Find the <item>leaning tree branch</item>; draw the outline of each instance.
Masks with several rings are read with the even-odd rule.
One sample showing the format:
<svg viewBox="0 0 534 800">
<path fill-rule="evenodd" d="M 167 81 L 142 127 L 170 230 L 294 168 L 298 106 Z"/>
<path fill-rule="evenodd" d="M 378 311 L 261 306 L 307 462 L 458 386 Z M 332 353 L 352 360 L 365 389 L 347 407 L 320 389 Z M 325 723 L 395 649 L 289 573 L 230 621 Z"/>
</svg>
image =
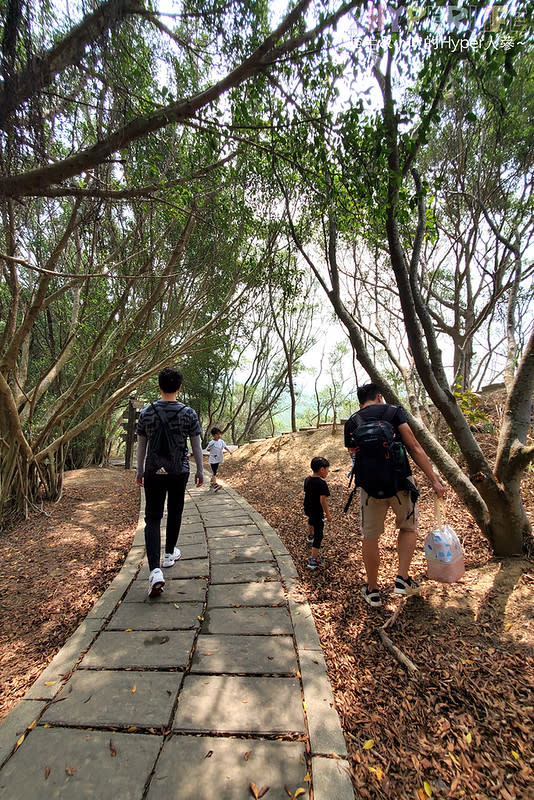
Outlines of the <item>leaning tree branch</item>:
<svg viewBox="0 0 534 800">
<path fill-rule="evenodd" d="M 280 24 L 248 58 L 219 81 L 197 94 L 170 104 L 152 113 L 137 117 L 107 137 L 88 148 L 62 161 L 17 175 L 0 178 L 0 193 L 10 197 L 31 196 L 35 190 L 42 190 L 102 164 L 115 152 L 124 148 L 137 139 L 159 130 L 170 124 L 182 124 L 231 89 L 239 86 L 247 80 L 270 67 L 285 56 L 289 56 L 329 27 L 335 25 L 342 16 L 361 3 L 361 0 L 350 0 L 342 5 L 336 12 L 324 19 L 314 28 L 277 45 L 288 31 L 302 18 L 311 0 L 300 0 Z"/>
<path fill-rule="evenodd" d="M 170 104 L 152 113 L 137 117 L 94 145 L 62 161 L 14 176 L 8 176 L 0 179 L 0 192 L 8 196 L 22 196 L 31 195 L 35 189 L 41 189 L 60 182 L 93 168 L 104 162 L 115 152 L 122 149 L 140 137 L 153 133 L 173 123 L 182 123 L 195 115 L 198 111 L 216 100 L 230 89 L 234 88 L 275 62 L 281 53 L 285 52 L 287 46 L 276 49 L 275 45 L 281 38 L 300 18 L 312 0 L 300 0 L 293 10 L 250 56 L 223 78 L 202 92 Z M 304 35 L 292 40 L 294 50 L 308 38 Z"/>
<path fill-rule="evenodd" d="M 162 181 L 156 184 L 150 184 L 141 187 L 125 189 L 93 188 L 87 188 L 73 185 L 62 187 L 46 187 L 38 188 L 32 191 L 32 196 L 59 197 L 85 197 L 95 199 L 128 200 L 141 199 L 150 199 L 156 202 L 162 202 L 157 195 L 162 192 L 191 182 L 199 178 L 203 178 L 233 159 L 238 155 L 239 151 L 235 150 L 227 156 L 214 163 L 171 181 Z"/>
<path fill-rule="evenodd" d="M 45 87 L 51 84 L 56 75 L 68 67 L 76 64 L 83 58 L 87 45 L 99 38 L 104 32 L 112 28 L 127 15 L 138 14 L 145 10 L 142 0 L 108 0 L 97 7 L 95 11 L 88 15 L 63 38 L 49 50 L 33 57 L 25 69 L 9 77 L 4 81 L 0 91 L 0 128 L 5 128 L 10 116 L 15 109 Z"/>
</svg>

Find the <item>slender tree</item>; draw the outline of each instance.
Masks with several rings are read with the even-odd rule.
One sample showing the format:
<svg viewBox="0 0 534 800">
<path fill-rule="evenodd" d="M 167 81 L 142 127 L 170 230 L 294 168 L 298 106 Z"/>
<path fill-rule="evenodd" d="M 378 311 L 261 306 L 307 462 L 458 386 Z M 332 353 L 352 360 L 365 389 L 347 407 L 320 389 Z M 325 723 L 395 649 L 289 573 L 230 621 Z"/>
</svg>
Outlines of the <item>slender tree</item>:
<svg viewBox="0 0 534 800">
<path fill-rule="evenodd" d="M 278 161 L 280 179 L 286 201 L 286 211 L 294 239 L 346 329 L 359 362 L 390 402 L 399 402 L 399 396 L 372 355 L 363 326 L 346 296 L 347 277 L 344 242 L 353 242 L 355 230 L 371 249 L 376 247 L 387 254 L 388 264 L 397 295 L 399 315 L 420 382 L 452 432 L 466 465 L 465 473 L 424 425 L 419 409 L 413 406 L 410 421 L 417 436 L 464 502 L 498 554 L 519 553 L 531 529 L 520 497 L 521 474 L 534 457 L 534 447 L 527 444 L 534 379 L 534 334 L 529 337 L 510 384 L 496 461 L 492 465 L 484 455 L 450 386 L 451 378 L 447 373 L 435 323 L 425 298 L 425 284 L 421 279 L 421 255 L 425 237 L 432 232 L 433 221 L 429 218 L 427 198 L 429 183 L 423 180 L 417 162 L 422 145 L 430 140 L 444 95 L 463 58 L 458 51 L 442 49 L 423 54 L 409 91 L 399 78 L 401 68 L 410 77 L 409 60 L 405 45 L 394 36 L 375 52 L 374 74 L 382 96 L 381 113 L 366 113 L 360 100 L 355 98 L 336 120 L 333 110 L 331 86 L 325 87 L 318 101 L 323 114 L 299 149 L 308 157 L 301 160 L 301 180 L 296 191 L 295 171 L 290 172 Z M 470 78 L 476 80 L 490 74 L 502 76 L 510 62 L 510 54 L 495 50 L 490 61 L 474 58 Z M 309 163 L 315 163 L 315 174 L 324 180 L 315 180 L 310 192 Z M 506 288 L 513 289 L 514 277 Z"/>
</svg>

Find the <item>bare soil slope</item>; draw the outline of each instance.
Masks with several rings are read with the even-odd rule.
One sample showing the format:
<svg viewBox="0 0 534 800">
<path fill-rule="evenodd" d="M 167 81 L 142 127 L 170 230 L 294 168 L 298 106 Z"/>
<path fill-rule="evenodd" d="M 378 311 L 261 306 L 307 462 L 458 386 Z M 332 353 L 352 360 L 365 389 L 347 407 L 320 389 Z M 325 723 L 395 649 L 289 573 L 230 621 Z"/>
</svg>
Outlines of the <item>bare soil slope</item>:
<svg viewBox="0 0 534 800">
<path fill-rule="evenodd" d="M 357 798 L 472 798 L 487 800 L 534 797 L 532 730 L 534 719 L 532 692 L 534 682 L 533 627 L 534 563 L 516 558 L 501 562 L 495 559 L 452 489 L 448 493 L 446 518 L 463 542 L 466 555 L 466 576 L 456 584 L 447 585 L 425 580 L 424 535 L 434 527 L 433 496 L 422 475 L 417 475 L 420 489 L 420 539 L 412 572 L 423 583 L 422 597 L 408 599 L 388 635 L 419 669 L 412 677 L 384 646 L 376 632 L 403 600 L 391 593 L 396 570 L 396 537 L 390 523 L 382 542 L 381 582 L 385 607 L 377 610 L 368 607 L 358 593 L 364 578 L 356 500 L 347 515 L 343 514 L 350 465 L 341 433 L 326 427 L 248 444 L 226 459 L 220 475 L 256 507 L 278 532 L 295 561 L 317 625 L 351 757 L 351 769 Z M 303 481 L 313 455 L 326 456 L 332 465 L 328 479 L 334 520 L 326 529 L 323 545 L 324 566 L 313 573 L 306 568 L 309 546 L 305 543 L 306 521 L 302 511 Z M 525 487 L 525 498 L 532 518 L 533 483 Z"/>
</svg>

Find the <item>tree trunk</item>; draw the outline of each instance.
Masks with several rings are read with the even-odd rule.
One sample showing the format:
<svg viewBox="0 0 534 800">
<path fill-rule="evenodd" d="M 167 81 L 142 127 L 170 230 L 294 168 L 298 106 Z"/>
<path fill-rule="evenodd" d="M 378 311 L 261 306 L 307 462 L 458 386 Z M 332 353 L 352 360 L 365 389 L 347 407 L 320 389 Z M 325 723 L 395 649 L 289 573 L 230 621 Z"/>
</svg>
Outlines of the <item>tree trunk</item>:
<svg viewBox="0 0 534 800">
<path fill-rule="evenodd" d="M 486 487 L 483 482 L 478 488 L 487 505 L 489 513 L 489 520 L 487 528 L 484 532 L 491 544 L 494 552 L 498 556 L 507 556 L 518 555 L 532 547 L 528 543 L 531 531 L 531 527 L 524 508 L 520 491 L 520 480 L 518 479 L 510 482 L 502 488 L 493 486 Z"/>
<path fill-rule="evenodd" d="M 56 454 L 41 465 L 34 460 L 29 460 L 26 448 L 19 442 L 13 441 L 6 447 L 6 440 L 2 439 L 0 462 L 0 530 L 15 520 L 27 516 L 31 508 L 38 508 L 43 500 L 56 500 L 60 497 L 62 489 L 63 466 L 60 454 Z"/>
<path fill-rule="evenodd" d="M 406 331 L 418 373 L 429 395 L 447 422 L 467 463 L 472 489 L 445 465 L 444 473 L 469 509 L 484 535 L 488 538 L 496 555 L 507 556 L 521 553 L 524 536 L 530 533 L 530 527 L 522 503 L 520 491 L 521 457 L 510 470 L 510 460 L 503 456 L 508 482 L 499 481 L 474 437 L 467 422 L 448 386 L 441 353 L 428 311 L 421 298 L 416 268 L 419 258 L 418 248 L 425 229 L 425 202 L 418 174 L 412 170 L 418 193 L 418 223 L 411 261 L 408 265 L 401 242 L 398 219 L 400 166 L 397 123 L 391 89 L 391 62 L 390 58 L 384 84 L 384 118 L 389 148 L 390 179 L 388 185 L 388 202 L 386 216 L 386 228 L 391 264 L 395 275 Z M 518 397 L 523 397 L 525 390 L 531 399 L 534 380 L 534 346 L 532 342 L 523 361 L 523 376 L 518 369 L 514 385 Z M 508 447 L 512 446 L 516 437 L 507 436 Z M 521 452 L 524 467 L 530 454 Z M 517 413 L 508 406 L 511 418 L 517 419 Z M 441 467 L 440 460 L 435 459 L 437 465 Z"/>
<path fill-rule="evenodd" d="M 288 363 L 288 384 L 290 396 L 291 408 L 291 428 L 292 432 L 297 432 L 296 415 L 296 397 L 294 383 L 293 378 L 293 374 L 292 365 Z"/>
</svg>

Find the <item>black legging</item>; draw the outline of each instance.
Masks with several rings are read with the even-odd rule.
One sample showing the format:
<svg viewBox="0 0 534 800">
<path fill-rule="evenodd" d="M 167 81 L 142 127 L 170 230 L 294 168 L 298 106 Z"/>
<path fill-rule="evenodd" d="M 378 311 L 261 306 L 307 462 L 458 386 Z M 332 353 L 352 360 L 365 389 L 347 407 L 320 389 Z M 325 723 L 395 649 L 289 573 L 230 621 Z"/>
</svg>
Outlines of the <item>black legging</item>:
<svg viewBox="0 0 534 800">
<path fill-rule="evenodd" d="M 313 547 L 316 548 L 320 548 L 323 539 L 324 527 L 324 519 L 321 517 L 314 518 L 310 517 L 308 521 L 313 528 L 314 532 Z"/>
<path fill-rule="evenodd" d="M 150 572 L 160 565 L 161 535 L 160 527 L 165 505 L 165 500 L 167 496 L 167 519 L 165 549 L 165 553 L 172 553 L 176 545 L 180 531 L 184 502 L 186 485 L 189 477 L 189 472 L 174 476 L 164 475 L 145 476 L 144 480 L 145 500 L 145 544 Z"/>
</svg>

